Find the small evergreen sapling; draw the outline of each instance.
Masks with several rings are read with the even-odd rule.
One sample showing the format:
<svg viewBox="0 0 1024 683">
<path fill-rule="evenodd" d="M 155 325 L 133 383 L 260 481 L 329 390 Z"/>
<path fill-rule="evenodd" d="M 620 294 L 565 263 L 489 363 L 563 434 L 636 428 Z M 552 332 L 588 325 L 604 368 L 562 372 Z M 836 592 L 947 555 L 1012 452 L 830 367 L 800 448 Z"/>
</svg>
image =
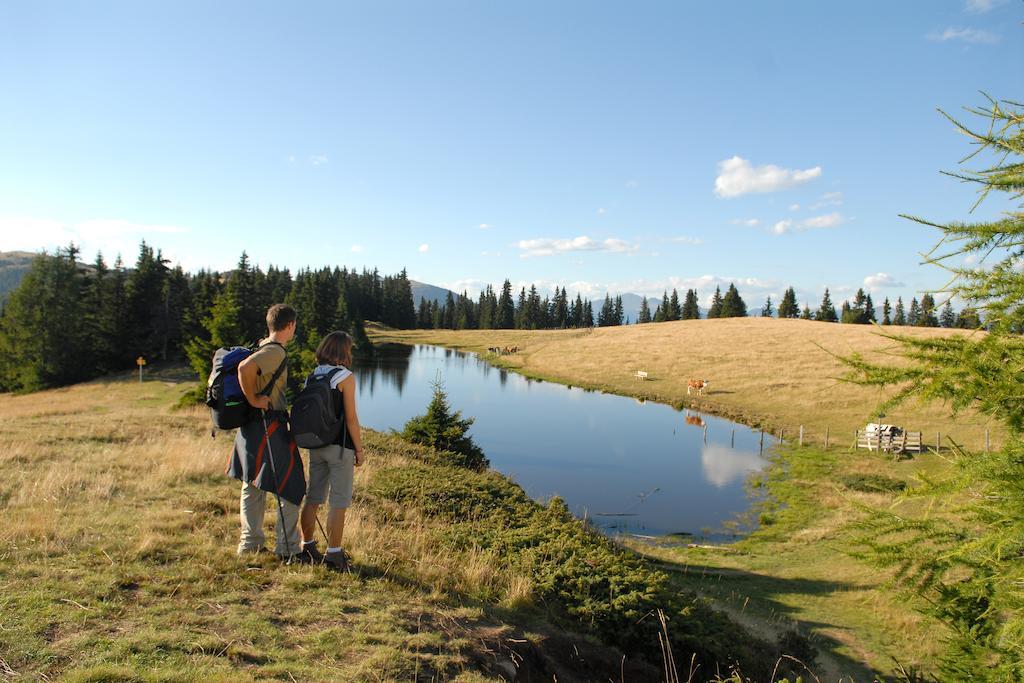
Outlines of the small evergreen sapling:
<svg viewBox="0 0 1024 683">
<path fill-rule="evenodd" d="M 458 464 L 474 470 L 482 470 L 488 468 L 489 462 L 484 453 L 473 441 L 468 432 L 475 418 L 462 418 L 461 411 L 452 411 L 442 382 L 438 378 L 433 385 L 434 389 L 432 398 L 425 414 L 410 419 L 406 424 L 402 433 L 403 437 L 413 442 L 458 455 Z"/>
</svg>

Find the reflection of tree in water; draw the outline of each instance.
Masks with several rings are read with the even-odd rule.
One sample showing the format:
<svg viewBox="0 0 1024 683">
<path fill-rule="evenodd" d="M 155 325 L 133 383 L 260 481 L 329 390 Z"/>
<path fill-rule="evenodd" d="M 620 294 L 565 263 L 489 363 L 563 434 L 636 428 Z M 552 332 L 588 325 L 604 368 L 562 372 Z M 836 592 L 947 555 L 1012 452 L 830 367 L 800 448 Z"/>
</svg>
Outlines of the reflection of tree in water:
<svg viewBox="0 0 1024 683">
<path fill-rule="evenodd" d="M 408 376 L 410 360 L 414 347 L 406 345 L 394 344 L 379 345 L 373 358 L 357 359 L 355 373 L 360 387 L 368 386 L 371 396 L 374 391 L 378 377 L 384 382 L 395 386 L 400 397 Z"/>
</svg>

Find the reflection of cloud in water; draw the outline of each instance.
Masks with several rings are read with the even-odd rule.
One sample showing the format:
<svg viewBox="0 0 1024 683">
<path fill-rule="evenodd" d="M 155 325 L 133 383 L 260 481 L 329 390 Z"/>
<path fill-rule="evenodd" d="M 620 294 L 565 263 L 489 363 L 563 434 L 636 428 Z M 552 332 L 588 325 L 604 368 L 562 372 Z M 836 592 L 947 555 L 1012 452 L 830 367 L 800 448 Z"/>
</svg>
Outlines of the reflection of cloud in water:
<svg viewBox="0 0 1024 683">
<path fill-rule="evenodd" d="M 769 463 L 754 452 L 737 450 L 721 445 L 709 445 L 702 448 L 701 462 L 705 477 L 715 486 L 721 488 L 746 477 L 749 473 L 760 471 Z"/>
</svg>

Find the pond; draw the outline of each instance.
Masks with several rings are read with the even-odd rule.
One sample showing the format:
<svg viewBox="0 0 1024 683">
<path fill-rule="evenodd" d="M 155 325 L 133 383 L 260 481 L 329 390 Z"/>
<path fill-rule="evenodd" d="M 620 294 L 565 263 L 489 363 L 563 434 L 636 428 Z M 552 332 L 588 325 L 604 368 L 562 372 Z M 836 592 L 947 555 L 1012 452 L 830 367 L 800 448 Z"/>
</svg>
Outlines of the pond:
<svg viewBox="0 0 1024 683">
<path fill-rule="evenodd" d="M 533 498 L 543 502 L 557 495 L 564 499 L 573 512 L 607 533 L 621 532 L 652 536 L 679 535 L 722 541 L 743 530 L 738 521 L 754 502 L 745 484 L 750 474 L 761 470 L 769 463 L 762 453 L 761 433 L 724 419 L 675 409 L 670 406 L 530 379 L 494 367 L 476 355 L 428 345 L 386 345 L 377 358 L 356 362 L 359 422 L 378 431 L 401 430 L 407 420 L 426 411 L 436 378 L 442 380 L 452 408 L 476 419 L 470 433 L 489 458 L 492 468 L 512 478 Z M 777 442 L 765 433 L 763 451 Z"/>
</svg>

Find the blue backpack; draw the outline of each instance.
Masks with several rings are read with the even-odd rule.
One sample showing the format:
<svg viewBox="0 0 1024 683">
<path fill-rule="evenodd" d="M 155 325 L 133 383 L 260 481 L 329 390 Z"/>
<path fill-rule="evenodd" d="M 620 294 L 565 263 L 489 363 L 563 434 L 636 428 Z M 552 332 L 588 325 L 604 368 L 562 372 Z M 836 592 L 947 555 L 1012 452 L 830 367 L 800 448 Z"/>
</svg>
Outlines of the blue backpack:
<svg viewBox="0 0 1024 683">
<path fill-rule="evenodd" d="M 211 408 L 211 417 L 215 428 L 227 430 L 240 427 L 253 419 L 254 410 L 245 397 L 238 380 L 238 365 L 255 352 L 251 349 L 246 347 L 219 348 L 214 354 L 212 368 L 208 381 L 205 403 Z M 266 386 L 259 394 L 268 396 L 287 365 L 287 357 L 284 358 Z"/>
</svg>

